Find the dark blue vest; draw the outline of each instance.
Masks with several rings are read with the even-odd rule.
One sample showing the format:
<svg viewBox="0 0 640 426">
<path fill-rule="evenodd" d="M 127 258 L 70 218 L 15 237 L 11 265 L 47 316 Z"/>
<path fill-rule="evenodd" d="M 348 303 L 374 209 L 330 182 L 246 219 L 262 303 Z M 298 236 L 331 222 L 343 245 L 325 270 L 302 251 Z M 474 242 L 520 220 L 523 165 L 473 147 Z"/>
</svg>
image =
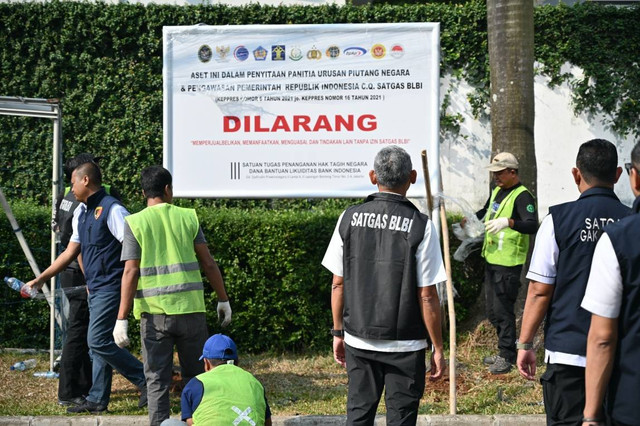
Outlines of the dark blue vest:
<svg viewBox="0 0 640 426">
<path fill-rule="evenodd" d="M 103 187 L 87 199 L 87 210 L 79 217 L 79 233 L 84 270 L 88 288 L 90 292 L 101 291 L 120 291 L 121 281 L 125 263 L 120 261 L 121 251 L 121 244 L 112 234 L 107 225 L 107 220 L 111 207 L 115 204 L 121 204 L 114 197 L 107 195 Z"/>
<path fill-rule="evenodd" d="M 552 217 L 556 240 L 559 250 L 556 280 L 552 300 L 548 310 L 545 325 L 545 346 L 548 350 L 586 356 L 586 341 L 590 322 L 591 314 L 580 307 L 585 291 L 594 250 L 604 226 L 617 221 L 631 213 L 630 208 L 621 204 L 613 190 L 602 188 L 592 188 L 583 192 L 578 200 L 550 207 L 549 211 Z"/>
<path fill-rule="evenodd" d="M 411 340 L 426 339 L 427 332 L 423 322 L 417 297 L 416 252 L 423 239 L 425 228 L 429 221 L 427 216 L 419 212 L 415 206 L 403 196 L 387 193 L 376 193 L 369 196 L 363 204 L 347 208 L 338 229 L 344 244 L 344 309 L 343 313 L 344 329 L 350 334 L 361 338 L 389 340 Z"/>
<path fill-rule="evenodd" d="M 611 241 L 620 266 L 623 288 L 622 303 L 619 317 L 618 334 L 618 342 L 605 406 L 609 416 L 618 421 L 627 424 L 638 424 L 640 417 L 640 399 L 638 395 L 640 388 L 640 320 L 640 213 L 640 196 L 635 201 L 633 206 L 634 214 L 609 227 L 605 230 Z"/>
</svg>

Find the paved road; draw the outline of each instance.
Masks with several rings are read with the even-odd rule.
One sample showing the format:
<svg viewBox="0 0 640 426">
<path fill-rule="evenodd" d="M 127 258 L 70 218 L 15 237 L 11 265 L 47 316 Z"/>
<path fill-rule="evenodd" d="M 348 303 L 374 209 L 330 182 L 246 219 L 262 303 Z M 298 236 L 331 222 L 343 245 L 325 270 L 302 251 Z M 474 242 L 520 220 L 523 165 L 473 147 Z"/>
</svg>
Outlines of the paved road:
<svg viewBox="0 0 640 426">
<path fill-rule="evenodd" d="M 23 417 L 0 417 L 0 426 L 142 426 L 148 424 L 148 418 L 144 416 L 42 416 L 33 417 L 25 416 Z M 477 415 L 439 416 L 420 415 L 416 426 L 456 426 L 469 425 L 492 426 L 526 426 L 530 425 L 541 426 L 546 424 L 545 415 L 505 415 L 483 416 Z M 291 426 L 295 425 L 306 426 L 336 426 L 345 424 L 346 416 L 272 416 L 273 426 Z M 385 426 L 384 416 L 379 416 L 376 420 L 376 426 Z"/>
</svg>

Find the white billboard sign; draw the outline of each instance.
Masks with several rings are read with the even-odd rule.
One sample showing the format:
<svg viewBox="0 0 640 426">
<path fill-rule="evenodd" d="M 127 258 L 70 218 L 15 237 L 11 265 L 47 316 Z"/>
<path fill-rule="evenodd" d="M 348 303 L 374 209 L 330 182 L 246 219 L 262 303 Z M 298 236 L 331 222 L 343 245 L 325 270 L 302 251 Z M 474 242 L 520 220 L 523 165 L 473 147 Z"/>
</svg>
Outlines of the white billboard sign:
<svg viewBox="0 0 640 426">
<path fill-rule="evenodd" d="M 421 169 L 420 151 L 427 148 L 433 187 L 438 182 L 439 134 L 439 25 L 431 23 L 386 24 L 278 25 L 164 27 L 164 165 L 174 175 L 174 195 L 178 197 L 261 198 L 290 197 L 360 197 L 375 191 L 368 178 L 375 154 L 386 145 L 400 145 L 411 154 L 415 169 Z M 424 180 L 419 172 L 419 183 L 410 188 L 409 197 L 425 197 Z"/>
</svg>

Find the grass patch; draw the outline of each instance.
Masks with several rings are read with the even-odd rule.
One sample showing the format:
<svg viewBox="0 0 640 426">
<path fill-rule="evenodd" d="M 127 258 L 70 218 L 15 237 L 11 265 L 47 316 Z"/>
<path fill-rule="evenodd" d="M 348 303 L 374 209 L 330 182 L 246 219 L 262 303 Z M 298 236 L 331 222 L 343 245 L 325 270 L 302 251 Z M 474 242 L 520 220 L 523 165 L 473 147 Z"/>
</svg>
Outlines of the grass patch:
<svg viewBox="0 0 640 426">
<path fill-rule="evenodd" d="M 252 373 L 264 384 L 273 415 L 340 415 L 345 413 L 347 389 L 347 372 L 333 361 L 332 354 L 328 352 L 311 355 L 267 354 L 240 356 L 240 365 Z M 538 381 L 533 382 L 524 380 L 515 369 L 504 375 L 491 375 L 481 361 L 484 356 L 493 353 L 495 344 L 495 332 L 487 322 L 483 322 L 473 331 L 460 334 L 458 338 L 457 381 L 457 414 L 544 414 L 541 386 Z M 33 415 L 44 416 L 67 415 L 66 408 L 57 405 L 57 379 L 33 378 L 33 371 L 44 371 L 48 369 L 48 354 L 20 354 L 13 352 L 2 352 L 0 356 L 0 381 L 5 384 L 0 389 L 0 416 L 20 416 Z M 147 415 L 146 409 L 137 409 L 138 393 L 137 388 L 118 374 L 114 374 L 109 414 L 118 415 Z M 428 382 L 420 408 L 420 414 L 449 414 L 449 378 L 435 382 Z M 35 357 L 38 361 L 37 369 L 21 372 L 9 370 L 14 362 Z M 179 388 L 175 387 L 172 392 L 172 414 L 177 415 L 180 411 L 180 397 Z M 545 371 L 542 362 L 543 348 L 538 348 L 538 376 Z M 380 403 L 379 413 L 384 413 L 384 403 Z M 330 338 L 326 347 L 330 348 Z"/>
</svg>

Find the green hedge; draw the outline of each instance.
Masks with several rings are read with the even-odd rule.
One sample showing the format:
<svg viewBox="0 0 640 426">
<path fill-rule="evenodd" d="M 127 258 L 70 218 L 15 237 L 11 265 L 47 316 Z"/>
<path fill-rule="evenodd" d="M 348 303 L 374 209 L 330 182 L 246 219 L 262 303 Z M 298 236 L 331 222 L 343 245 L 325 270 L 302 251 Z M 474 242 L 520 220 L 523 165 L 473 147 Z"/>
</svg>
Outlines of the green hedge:
<svg viewBox="0 0 640 426">
<path fill-rule="evenodd" d="M 41 348 L 49 348 L 49 308 L 44 300 L 34 300 L 24 299 L 15 291 L 2 282 L 0 286 L 0 347 Z M 50 230 L 51 210 L 40 206 L 34 206 L 33 203 L 18 202 L 12 204 L 12 209 L 18 223 L 40 269 L 44 270 L 50 263 L 50 255 L 51 235 Z M 33 273 L 5 214 L 3 211 L 0 220 L 0 278 L 7 276 L 14 276 L 26 282 L 34 277 Z"/>
<path fill-rule="evenodd" d="M 469 101 L 478 114 L 486 109 L 489 77 L 486 26 L 486 6 L 484 2 L 473 0 L 464 4 L 425 4 L 350 6 L 262 6 L 255 4 L 242 7 L 219 5 L 184 6 L 92 3 L 88 2 L 20 2 L 0 3 L 0 95 L 39 98 L 59 98 L 63 105 L 64 154 L 70 156 L 87 150 L 105 156 L 102 163 L 106 176 L 122 190 L 126 201 L 139 200 L 136 175 L 143 166 L 162 163 L 162 27 L 167 25 L 301 24 L 391 22 L 441 22 L 442 72 L 466 78 L 477 90 L 469 95 Z M 605 112 L 615 130 L 638 134 L 640 127 L 640 74 L 637 70 L 637 53 L 640 49 L 640 32 L 636 30 L 640 17 L 640 7 L 605 7 L 587 2 L 573 6 L 542 7 L 535 10 L 536 59 L 542 63 L 540 71 L 553 77 L 552 85 L 568 79 L 575 86 L 574 103 L 578 111 Z M 0 117 L 0 185 L 11 199 L 22 198 L 45 202 L 49 193 L 51 146 L 51 124 L 46 120 Z M 441 123 L 444 131 L 457 128 L 461 116 L 451 106 L 445 93 Z M 584 78 L 576 79 L 561 73 L 561 66 L 566 60 L 585 69 Z"/>
<path fill-rule="evenodd" d="M 198 214 L 211 251 L 220 266 L 231 301 L 233 320 L 229 328 L 222 330 L 217 321 L 215 310 L 216 298 L 208 286 L 205 295 L 209 328 L 211 333 L 224 331 L 237 339 L 243 351 L 257 352 L 270 350 L 274 352 L 327 350 L 330 343 L 328 332 L 332 324 L 330 306 L 331 274 L 320 264 L 341 209 L 271 210 L 258 208 L 250 211 L 236 208 L 199 208 Z M 22 300 L 18 293 L 3 285 L 0 294 L 2 298 L 0 313 L 0 347 L 48 347 L 48 305 L 42 300 Z M 49 265 L 50 235 L 48 231 L 51 212 L 46 208 L 19 202 L 13 204 L 14 212 L 41 269 Z M 0 218 L 0 275 L 5 276 L 11 275 L 27 281 L 33 275 L 5 216 Z M 453 278 L 460 295 L 457 301 L 458 320 L 463 322 L 470 307 L 475 303 L 482 279 L 482 268 L 468 268 L 457 262 L 453 262 Z M 139 330 L 137 321 L 131 321 L 130 335 L 134 349 L 139 348 Z M 453 251 L 458 244 L 452 240 Z"/>
</svg>

